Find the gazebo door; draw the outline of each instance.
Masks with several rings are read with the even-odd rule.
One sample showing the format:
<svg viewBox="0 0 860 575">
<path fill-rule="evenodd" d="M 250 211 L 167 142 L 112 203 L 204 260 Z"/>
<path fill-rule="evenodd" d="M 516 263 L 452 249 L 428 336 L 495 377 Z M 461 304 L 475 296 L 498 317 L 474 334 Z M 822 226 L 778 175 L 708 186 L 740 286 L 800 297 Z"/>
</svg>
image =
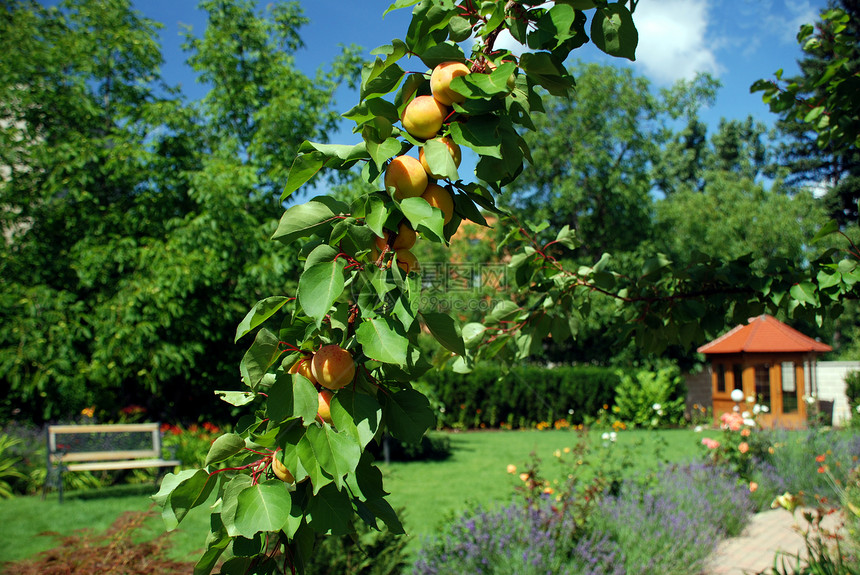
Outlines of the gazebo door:
<svg viewBox="0 0 860 575">
<path fill-rule="evenodd" d="M 769 412 L 758 414 L 758 421 L 765 427 L 800 428 L 806 425 L 805 403 L 802 399 L 804 394 L 804 375 L 802 363 L 791 361 L 772 361 L 765 363 L 757 363 L 744 370 L 750 377 L 745 382 L 745 390 L 751 391 L 759 405 L 767 406 Z"/>
</svg>

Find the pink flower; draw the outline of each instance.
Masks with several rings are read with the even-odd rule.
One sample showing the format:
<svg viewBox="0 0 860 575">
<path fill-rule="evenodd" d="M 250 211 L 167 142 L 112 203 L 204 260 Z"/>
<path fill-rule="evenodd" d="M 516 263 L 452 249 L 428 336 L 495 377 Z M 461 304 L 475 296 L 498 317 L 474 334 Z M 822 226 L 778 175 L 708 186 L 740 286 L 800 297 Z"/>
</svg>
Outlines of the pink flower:
<svg viewBox="0 0 860 575">
<path fill-rule="evenodd" d="M 746 437 L 750 436 L 751 432 L 749 428 L 743 428 L 745 429 L 741 430 L 741 436 Z"/>
<path fill-rule="evenodd" d="M 727 429 L 733 431 L 737 431 L 742 428 L 744 423 L 741 414 L 734 412 L 726 412 L 721 415 L 722 428 Z"/>
<path fill-rule="evenodd" d="M 707 447 L 708 449 L 712 449 L 712 450 L 717 448 L 720 446 L 720 442 L 710 438 L 705 437 L 707 438 L 702 438 L 701 443 Z"/>
<path fill-rule="evenodd" d="M 749 450 L 749 446 L 747 442 L 741 442 L 738 446 L 738 450 L 743 454 L 747 453 Z"/>
</svg>

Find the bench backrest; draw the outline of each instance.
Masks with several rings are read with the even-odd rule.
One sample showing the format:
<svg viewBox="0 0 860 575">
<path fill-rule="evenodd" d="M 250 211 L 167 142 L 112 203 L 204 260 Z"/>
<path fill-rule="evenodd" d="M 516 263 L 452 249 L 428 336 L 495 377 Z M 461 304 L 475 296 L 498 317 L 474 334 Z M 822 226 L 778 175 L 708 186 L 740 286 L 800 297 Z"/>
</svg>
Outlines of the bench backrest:
<svg viewBox="0 0 860 575">
<path fill-rule="evenodd" d="M 51 463 L 66 462 L 75 462 L 136 459 L 145 458 L 161 458 L 161 440 L 160 423 L 122 424 L 109 424 L 99 425 L 95 424 L 73 425 L 49 425 L 47 431 L 48 453 Z M 150 439 L 145 449 L 116 449 L 82 450 L 57 440 L 57 435 L 96 435 L 115 434 L 146 434 Z"/>
</svg>

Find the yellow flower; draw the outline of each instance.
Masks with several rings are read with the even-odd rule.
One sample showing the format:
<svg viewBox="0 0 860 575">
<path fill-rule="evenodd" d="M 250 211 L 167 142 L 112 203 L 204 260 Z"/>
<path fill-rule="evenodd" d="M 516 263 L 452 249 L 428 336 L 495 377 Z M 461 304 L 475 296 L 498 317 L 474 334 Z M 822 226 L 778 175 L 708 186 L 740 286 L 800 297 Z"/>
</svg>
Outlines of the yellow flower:
<svg viewBox="0 0 860 575">
<path fill-rule="evenodd" d="M 85 408 L 81 412 L 81 414 L 91 419 L 94 415 L 94 406 L 93 406 Z"/>
<path fill-rule="evenodd" d="M 507 473 L 512 474 L 516 473 L 517 469 L 515 465 L 513 464 L 509 464 L 507 467 Z"/>
</svg>

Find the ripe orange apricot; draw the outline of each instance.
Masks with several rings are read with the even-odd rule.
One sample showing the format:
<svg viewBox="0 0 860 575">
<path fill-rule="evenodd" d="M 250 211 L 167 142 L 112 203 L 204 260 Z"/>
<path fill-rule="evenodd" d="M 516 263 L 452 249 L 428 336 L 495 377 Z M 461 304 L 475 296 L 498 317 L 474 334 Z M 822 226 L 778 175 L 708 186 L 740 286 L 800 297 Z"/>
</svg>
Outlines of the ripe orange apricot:
<svg viewBox="0 0 860 575">
<path fill-rule="evenodd" d="M 297 373 L 309 379 L 314 384 L 318 383 L 312 372 L 311 365 L 311 357 L 304 357 L 296 362 L 289 370 L 288 373 L 292 374 Z"/>
<path fill-rule="evenodd" d="M 466 97 L 456 92 L 450 88 L 451 81 L 456 77 L 466 75 L 470 73 L 470 69 L 464 64 L 460 62 L 451 61 L 442 63 L 436 66 L 432 72 L 430 80 L 431 90 L 433 97 L 443 104 L 450 106 L 455 102 L 460 103 L 465 101 Z"/>
<path fill-rule="evenodd" d="M 277 478 L 287 483 L 292 483 L 295 479 L 291 472 L 287 468 L 278 458 L 276 452 L 271 457 L 272 470 Z"/>
<path fill-rule="evenodd" d="M 412 271 L 418 271 L 421 269 L 418 261 L 414 254 L 409 249 L 401 249 L 395 251 L 398 266 L 404 273 L 408 273 Z"/>
<path fill-rule="evenodd" d="M 326 423 L 332 424 L 331 409 L 331 400 L 333 396 L 332 392 L 324 389 L 319 392 L 318 397 L 319 406 L 318 411 L 318 416 Z"/>
<path fill-rule="evenodd" d="M 404 249 L 409 249 L 414 246 L 417 240 L 417 234 L 409 225 L 406 221 L 400 223 L 396 237 L 392 246 L 393 250 Z M 388 243 L 389 238 L 391 234 L 390 230 L 385 230 L 385 237 L 376 237 L 375 242 L 379 250 L 382 251 Z"/>
<path fill-rule="evenodd" d="M 313 355 L 312 371 L 319 384 L 327 389 L 336 390 L 345 386 L 353 380 L 356 371 L 354 360 L 348 351 L 335 344 L 331 344 L 323 347 Z"/>
<path fill-rule="evenodd" d="M 434 137 L 440 130 L 443 122 L 448 113 L 447 107 L 432 96 L 425 95 L 417 97 L 408 104 L 403 112 L 401 120 L 404 129 L 415 138 L 428 139 Z"/>
<path fill-rule="evenodd" d="M 461 150 L 459 145 L 450 138 L 446 136 L 445 137 L 435 138 L 446 145 L 456 167 L 459 167 L 461 160 Z M 442 176 L 432 173 L 432 172 L 425 158 L 424 147 L 419 148 L 419 161 L 428 175 L 435 178 L 439 178 Z"/>
<path fill-rule="evenodd" d="M 429 185 L 421 197 L 427 201 L 432 206 L 441 209 L 444 215 L 444 224 L 449 223 L 453 217 L 454 209 L 454 203 L 452 195 L 443 187 L 434 183 Z"/>
<path fill-rule="evenodd" d="M 393 197 L 398 200 L 410 197 L 416 197 L 421 195 L 427 187 L 428 181 L 427 174 L 419 160 L 407 155 L 402 155 L 392 159 L 385 171 L 384 184 L 386 189 L 394 187 Z"/>
</svg>

